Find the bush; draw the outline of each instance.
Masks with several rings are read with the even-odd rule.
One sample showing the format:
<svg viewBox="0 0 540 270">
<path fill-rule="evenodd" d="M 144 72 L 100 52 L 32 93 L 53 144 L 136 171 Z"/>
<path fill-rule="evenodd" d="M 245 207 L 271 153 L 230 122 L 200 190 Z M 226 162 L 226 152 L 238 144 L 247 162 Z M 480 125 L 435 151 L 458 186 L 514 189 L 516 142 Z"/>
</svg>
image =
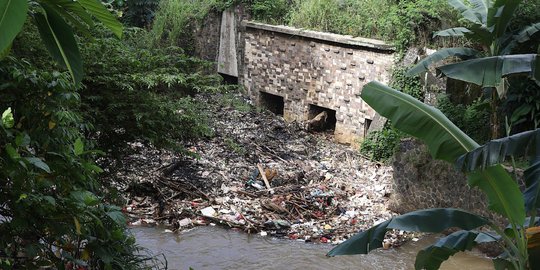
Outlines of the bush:
<svg viewBox="0 0 540 270">
<path fill-rule="evenodd" d="M 0 269 L 36 269 L 49 266 L 59 269 L 79 266 L 94 269 L 112 268 L 139 269 L 143 268 L 134 239 L 126 230 L 126 220 L 119 207 L 107 203 L 97 177 L 101 170 L 94 162 L 99 152 L 91 150 L 89 142 L 85 140 L 84 133 L 90 131 L 92 126 L 84 122 L 79 108 L 80 98 L 67 73 L 51 72 L 37 70 L 29 62 L 10 56 L 0 62 L 0 111 L 4 112 L 0 126 L 0 169 L 0 215 L 2 219 L 0 226 Z"/>
<path fill-rule="evenodd" d="M 165 45 L 167 46 L 181 44 L 186 44 L 185 40 L 191 40 L 191 28 L 196 23 L 200 23 L 212 10 L 221 11 L 232 5 L 235 1 L 217 0 L 169 0 L 167 1 L 161 1 L 155 16 L 154 21 L 150 35 L 150 40 L 153 45 Z"/>
<path fill-rule="evenodd" d="M 179 150 L 185 141 L 211 135 L 211 130 L 207 124 L 206 116 L 203 112 L 204 104 L 197 103 L 190 95 L 204 91 L 221 91 L 221 77 L 214 75 L 205 75 L 201 72 L 208 63 L 184 55 L 180 48 L 172 47 L 146 49 L 138 47 L 136 41 L 146 32 L 134 29 L 127 31 L 125 42 L 112 37 L 103 36 L 88 44 L 81 52 L 87 64 L 86 76 L 83 82 L 87 85 L 82 94 L 85 116 L 94 124 L 100 148 L 114 151 L 123 149 L 126 142 L 141 140 L 159 147 L 171 148 Z M 107 54 L 106 58 L 98 57 Z"/>
<path fill-rule="evenodd" d="M 460 104 L 454 104 L 446 95 L 442 95 L 437 98 L 437 108 L 461 129 L 477 142 L 482 143 L 489 141 L 490 137 L 490 128 L 489 123 L 490 113 L 489 100 L 476 99 L 472 104 L 468 105 Z"/>
<path fill-rule="evenodd" d="M 288 20 L 288 14 L 293 1 L 291 0 L 252 0 L 248 1 L 253 19 L 259 21 L 272 24 L 286 24 Z"/>
<path fill-rule="evenodd" d="M 398 65 L 393 68 L 391 78 L 390 87 L 394 88 L 415 98 L 421 101 L 425 100 L 424 99 L 424 94 L 423 86 L 418 76 L 411 77 L 406 75 L 409 68 L 402 66 Z"/>
<path fill-rule="evenodd" d="M 382 130 L 369 133 L 367 137 L 363 140 L 361 144 L 360 149 L 361 154 L 365 155 L 374 160 L 380 161 L 382 162 L 387 160 L 394 155 L 395 151 L 399 143 L 401 138 L 403 137 L 403 133 L 394 128 L 387 124 Z"/>
<path fill-rule="evenodd" d="M 432 45 L 431 33 L 438 29 L 441 24 L 449 25 L 455 21 L 456 16 L 444 0 L 417 0 L 397 1 L 386 0 L 382 1 L 368 0 L 298 0 L 296 5 L 290 13 L 290 25 L 298 27 L 349 35 L 376 38 L 392 42 L 396 45 L 398 51 L 403 52 L 410 44 Z"/>
</svg>

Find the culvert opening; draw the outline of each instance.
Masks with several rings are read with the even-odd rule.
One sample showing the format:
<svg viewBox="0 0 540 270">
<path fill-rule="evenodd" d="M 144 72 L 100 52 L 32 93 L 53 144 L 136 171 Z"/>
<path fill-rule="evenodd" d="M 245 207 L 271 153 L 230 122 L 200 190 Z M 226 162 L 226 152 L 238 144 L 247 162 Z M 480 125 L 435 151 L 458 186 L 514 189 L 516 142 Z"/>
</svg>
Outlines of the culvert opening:
<svg viewBox="0 0 540 270">
<path fill-rule="evenodd" d="M 271 94 L 264 92 L 260 92 L 260 105 L 265 108 L 277 115 L 279 115 L 283 116 L 284 112 L 284 98 L 280 96 Z"/>
<path fill-rule="evenodd" d="M 320 132 L 325 131 L 334 131 L 336 124 L 336 111 L 331 109 L 310 104 L 309 106 L 308 125 L 308 130 Z"/>
<path fill-rule="evenodd" d="M 228 85 L 237 85 L 238 83 L 238 77 L 237 77 L 222 73 L 217 73 L 223 78 L 223 82 Z"/>
</svg>

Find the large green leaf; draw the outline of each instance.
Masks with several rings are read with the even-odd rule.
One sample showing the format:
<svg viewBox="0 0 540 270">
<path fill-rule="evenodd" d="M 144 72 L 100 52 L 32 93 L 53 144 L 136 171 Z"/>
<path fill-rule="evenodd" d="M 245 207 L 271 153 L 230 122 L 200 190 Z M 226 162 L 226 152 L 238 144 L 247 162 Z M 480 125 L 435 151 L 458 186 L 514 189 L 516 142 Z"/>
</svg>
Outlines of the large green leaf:
<svg viewBox="0 0 540 270">
<path fill-rule="evenodd" d="M 456 162 L 456 167 L 462 171 L 469 172 L 485 168 L 499 164 L 505 161 L 506 158 L 512 156 L 518 157 L 523 156 L 535 156 L 540 155 L 540 129 L 537 129 L 516 134 L 511 136 L 493 140 L 459 157 Z"/>
<path fill-rule="evenodd" d="M 448 0 L 449 5 L 460 12 L 463 18 L 473 23 L 478 24 L 484 24 L 485 22 L 485 17 L 488 15 L 483 13 L 477 12 L 480 10 L 474 10 L 470 6 L 466 5 L 463 1 L 459 0 Z"/>
<path fill-rule="evenodd" d="M 47 0 L 47 3 L 55 6 L 66 11 L 68 11 L 78 18 L 84 23 L 90 27 L 94 27 L 94 23 L 92 17 L 84 8 L 79 2 L 70 0 Z"/>
<path fill-rule="evenodd" d="M 381 115 L 391 120 L 392 124 L 397 128 L 405 132 L 421 139 L 426 143 L 433 157 L 453 163 L 461 155 L 479 146 L 479 145 L 456 126 L 445 115 L 435 108 L 424 103 L 404 93 L 398 91 L 378 82 L 369 82 L 363 89 L 361 95 L 362 99 L 366 102 Z"/>
<path fill-rule="evenodd" d="M 427 70 L 428 70 L 429 66 L 435 63 L 443 60 L 450 57 L 458 57 L 461 59 L 468 59 L 475 58 L 481 53 L 478 51 L 473 49 L 467 48 L 444 48 L 426 57 L 411 69 L 407 73 L 408 76 L 416 75 Z"/>
<path fill-rule="evenodd" d="M 415 269 L 421 270 L 422 269 L 434 270 L 439 269 L 440 265 L 451 256 L 458 252 L 471 250 L 475 244 L 475 240 L 478 235 L 478 232 L 468 231 L 460 230 L 462 231 L 457 231 L 439 240 L 434 244 L 423 249 L 418 252 L 415 262 Z"/>
<path fill-rule="evenodd" d="M 120 38 L 122 36 L 123 28 L 122 24 L 112 15 L 110 11 L 106 9 L 100 1 L 96 0 L 78 0 L 79 3 L 91 14 L 95 17 L 114 33 L 114 34 Z"/>
<path fill-rule="evenodd" d="M 431 209 L 419 210 L 395 217 L 389 220 L 374 226 L 369 229 L 354 236 L 331 250 L 326 256 L 360 254 L 366 254 L 370 251 L 383 246 L 382 243 L 385 234 L 388 229 L 395 229 L 407 231 L 414 231 L 434 233 L 439 233 L 449 228 L 458 227 L 467 230 L 475 229 L 481 226 L 489 224 L 488 220 L 482 217 L 459 209 L 445 208 L 435 208 Z"/>
<path fill-rule="evenodd" d="M 520 31 L 514 38 L 517 42 L 522 43 L 526 42 L 530 40 L 532 36 L 540 31 L 540 22 L 529 26 Z"/>
<path fill-rule="evenodd" d="M 537 208 L 540 208 L 540 201 L 538 199 L 540 192 L 540 157 L 536 156 L 532 161 L 530 166 L 524 171 L 524 178 L 526 186 L 524 193 L 525 206 L 527 211 L 531 211 Z"/>
<path fill-rule="evenodd" d="M 463 36 L 467 33 L 471 33 L 471 30 L 468 29 L 464 27 L 453 27 L 455 28 L 451 28 L 435 32 L 433 36 L 443 36 L 458 37 Z"/>
<path fill-rule="evenodd" d="M 82 80 L 83 74 L 83 69 L 81 57 L 71 28 L 60 16 L 56 11 L 45 4 L 43 4 L 43 8 L 46 14 L 38 13 L 34 16 L 42 39 L 46 47 L 54 59 L 63 66 L 67 68 L 71 75 L 74 83 L 77 84 Z"/>
<path fill-rule="evenodd" d="M 6 51 L 10 46 L 13 40 L 21 30 L 23 26 L 27 16 L 28 4 L 27 0 L 2 0 L 0 3 L 0 52 Z"/>
<path fill-rule="evenodd" d="M 489 9 L 488 14 L 487 27 L 493 27 L 494 29 L 493 33 L 495 38 L 502 37 L 506 33 L 509 23 L 513 16 L 515 11 L 523 0 L 495 0 L 492 7 Z"/>
<path fill-rule="evenodd" d="M 53 9 L 66 20 L 72 24 L 81 33 L 86 37 L 90 39 L 93 38 L 90 32 L 90 28 L 94 25 L 91 17 L 78 2 L 69 1 L 69 3 L 62 3 L 65 1 L 50 1 L 56 3 L 48 6 Z M 76 16 L 72 14 L 78 14 L 79 13 L 85 14 L 87 16 Z M 89 19 L 90 24 L 86 23 L 86 19 Z M 75 7 L 77 6 L 81 9 L 79 10 Z M 73 11 L 76 10 L 76 12 Z"/>
<path fill-rule="evenodd" d="M 514 179 L 510 176 L 502 166 L 498 165 L 482 170 L 473 172 L 468 175 L 468 184 L 473 187 L 477 187 L 485 193 L 488 199 L 488 208 L 500 214 L 509 219 L 512 224 L 522 224 L 525 219 L 526 212 L 525 214 L 524 200 L 518 185 Z"/>
<path fill-rule="evenodd" d="M 468 60 L 456 63 L 446 65 L 436 68 L 440 73 L 447 77 L 475 84 L 484 87 L 498 87 L 501 83 L 503 77 L 516 74 L 525 74 L 540 82 L 540 61 L 537 61 L 537 54 L 518 54 L 514 55 L 494 56 Z"/>
<path fill-rule="evenodd" d="M 381 115 L 389 119 L 395 127 L 411 135 L 421 139 L 426 143 L 433 157 L 454 163 L 459 156 L 480 146 L 456 126 L 438 110 L 417 100 L 410 96 L 377 82 L 370 82 L 363 89 L 361 97 L 366 102 Z M 518 186 L 500 165 L 488 168 L 484 171 L 472 173 L 469 177 L 469 185 L 478 187 L 484 191 L 488 197 L 490 209 L 508 218 L 512 223 L 522 224 L 525 217 L 525 213 L 522 196 Z"/>
</svg>

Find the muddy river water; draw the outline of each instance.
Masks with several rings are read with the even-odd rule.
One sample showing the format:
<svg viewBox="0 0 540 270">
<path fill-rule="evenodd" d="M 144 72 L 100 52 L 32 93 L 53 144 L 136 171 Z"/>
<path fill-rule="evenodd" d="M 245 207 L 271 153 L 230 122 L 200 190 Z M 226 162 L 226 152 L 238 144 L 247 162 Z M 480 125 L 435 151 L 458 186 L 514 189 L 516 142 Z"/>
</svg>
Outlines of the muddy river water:
<svg viewBox="0 0 540 270">
<path fill-rule="evenodd" d="M 418 250 L 435 240 L 436 236 L 428 236 L 416 242 L 410 242 L 399 248 L 387 250 L 377 250 L 367 255 L 341 256 L 330 258 L 324 256 L 333 246 L 324 244 L 314 244 L 252 235 L 210 226 L 208 227 L 200 227 L 179 234 L 167 233 L 160 228 L 135 227 L 131 228 L 139 244 L 149 249 L 155 253 L 163 253 L 167 258 L 169 269 L 187 269 L 191 267 L 196 270 L 205 269 L 323 269 L 364 269 L 369 270 L 382 269 L 414 269 L 414 259 Z M 493 269 L 491 262 L 478 253 L 461 253 L 452 257 L 442 265 L 441 270 L 476 270 Z"/>
</svg>

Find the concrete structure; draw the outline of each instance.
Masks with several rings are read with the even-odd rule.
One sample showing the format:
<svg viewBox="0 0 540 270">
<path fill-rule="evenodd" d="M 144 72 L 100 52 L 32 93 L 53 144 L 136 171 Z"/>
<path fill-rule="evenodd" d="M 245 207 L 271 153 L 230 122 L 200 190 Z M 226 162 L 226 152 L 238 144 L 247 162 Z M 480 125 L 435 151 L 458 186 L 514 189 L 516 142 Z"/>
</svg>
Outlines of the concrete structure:
<svg viewBox="0 0 540 270">
<path fill-rule="evenodd" d="M 376 112 L 360 99 L 361 88 L 373 79 L 388 84 L 390 77 L 390 72 L 394 59 L 394 49 L 383 41 L 304 30 L 283 26 L 276 26 L 243 21 L 242 25 L 244 29 L 243 68 L 241 81 L 250 96 L 256 103 L 284 116 L 287 121 L 305 122 L 324 110 L 328 112 L 328 129 L 334 129 L 335 138 L 338 142 L 355 144 L 364 137 Z"/>
<path fill-rule="evenodd" d="M 238 77 L 238 63 L 236 49 L 236 34 L 237 30 L 236 23 L 235 14 L 233 9 L 229 9 L 224 11 L 223 11 L 222 15 L 219 47 L 218 60 L 218 64 L 217 69 L 219 73 L 235 77 Z"/>
</svg>

